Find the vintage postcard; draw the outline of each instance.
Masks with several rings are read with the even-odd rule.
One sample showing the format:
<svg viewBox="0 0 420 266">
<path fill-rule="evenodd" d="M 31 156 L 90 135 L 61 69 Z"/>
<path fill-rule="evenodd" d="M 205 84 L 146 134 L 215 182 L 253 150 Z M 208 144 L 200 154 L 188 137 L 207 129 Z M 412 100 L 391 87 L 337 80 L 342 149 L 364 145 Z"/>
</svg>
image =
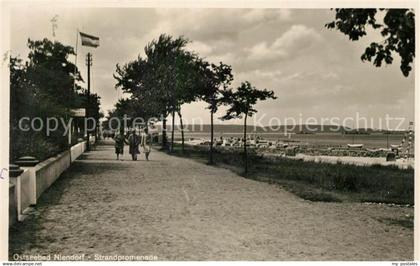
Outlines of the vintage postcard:
<svg viewBox="0 0 420 266">
<path fill-rule="evenodd" d="M 417 2 L 366 2 L 324 1 L 295 3 L 267 1 L 257 2 L 142 2 L 2 1 L 2 92 L 3 150 L 0 168 L 2 207 L 2 259 L 8 261 L 366 261 L 414 261 L 415 257 L 415 156 L 419 148 L 416 138 L 418 131 L 415 55 Z"/>
</svg>

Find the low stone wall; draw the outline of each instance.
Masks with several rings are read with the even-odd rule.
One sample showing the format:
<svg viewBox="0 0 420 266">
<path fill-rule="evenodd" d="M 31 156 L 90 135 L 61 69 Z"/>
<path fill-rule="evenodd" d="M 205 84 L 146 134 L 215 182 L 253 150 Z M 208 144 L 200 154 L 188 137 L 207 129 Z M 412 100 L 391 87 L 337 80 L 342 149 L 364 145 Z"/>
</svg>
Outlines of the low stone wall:
<svg viewBox="0 0 420 266">
<path fill-rule="evenodd" d="M 10 183 L 9 186 L 9 226 L 15 224 L 17 220 L 17 208 L 16 191 L 16 187 L 14 184 Z"/>
<path fill-rule="evenodd" d="M 14 219 L 19 221 L 23 220 L 25 211 L 32 205 L 36 205 L 37 201 L 44 191 L 48 189 L 72 163 L 75 160 L 86 150 L 86 140 L 73 146 L 68 150 L 37 164 L 32 167 L 20 167 L 24 170 L 22 174 L 17 177 L 10 177 L 11 189 L 9 193 L 9 198 L 10 202 L 9 206 L 10 222 Z"/>
<path fill-rule="evenodd" d="M 23 218 L 23 214 L 27 211 L 31 204 L 31 200 L 30 195 L 31 195 L 30 178 L 30 171 L 26 168 L 23 173 L 17 177 L 10 177 L 10 182 L 15 185 L 16 202 L 17 214 L 17 220 L 22 222 Z"/>
<path fill-rule="evenodd" d="M 45 190 L 50 187 L 61 174 L 70 166 L 71 160 L 70 155 L 70 151 L 64 151 L 56 156 L 48 159 L 40 163 L 35 166 L 35 181 L 36 199 L 38 199 Z"/>
<path fill-rule="evenodd" d="M 71 147 L 70 151 L 70 155 L 71 161 L 72 162 L 78 158 L 86 149 L 86 141 L 79 143 Z"/>
</svg>

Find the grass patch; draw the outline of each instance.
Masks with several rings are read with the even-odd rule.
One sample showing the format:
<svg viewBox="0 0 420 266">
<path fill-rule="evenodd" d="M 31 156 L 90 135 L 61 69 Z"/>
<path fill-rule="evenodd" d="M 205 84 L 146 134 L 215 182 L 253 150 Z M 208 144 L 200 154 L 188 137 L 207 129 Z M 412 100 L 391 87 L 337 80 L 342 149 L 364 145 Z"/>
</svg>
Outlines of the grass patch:
<svg viewBox="0 0 420 266">
<path fill-rule="evenodd" d="M 331 194 L 323 192 L 320 192 L 316 193 L 312 192 L 300 191 L 303 193 L 298 193 L 297 195 L 302 198 L 306 200 L 308 200 L 316 202 L 342 202 L 342 200 L 338 197 L 336 197 Z"/>
<path fill-rule="evenodd" d="M 380 222 L 384 223 L 388 225 L 392 225 L 401 226 L 408 229 L 414 229 L 414 216 L 409 216 L 402 218 L 398 219 L 392 218 L 384 218 L 376 219 Z"/>
<path fill-rule="evenodd" d="M 347 201 L 389 203 L 414 205 L 414 169 L 400 169 L 394 166 L 373 165 L 369 166 L 359 166 L 339 163 L 335 164 L 312 162 L 287 158 L 266 159 L 250 151 L 249 157 L 249 171 L 245 176 L 242 171 L 243 162 L 241 149 L 233 149 L 226 150 L 216 149 L 213 156 L 215 165 L 227 168 L 247 178 L 254 179 L 260 181 L 274 183 L 282 186 L 289 191 L 304 199 L 315 201 L 338 202 Z M 208 147 L 185 145 L 185 153 L 182 153 L 180 145 L 176 145 L 171 155 L 190 158 L 203 163 L 208 163 Z"/>
<path fill-rule="evenodd" d="M 315 202 L 341 202 L 345 200 L 344 196 L 332 191 L 325 191 L 324 189 L 318 188 L 314 186 L 299 182 L 293 181 L 283 181 L 279 183 L 283 188 L 292 193 L 303 199 Z"/>
</svg>

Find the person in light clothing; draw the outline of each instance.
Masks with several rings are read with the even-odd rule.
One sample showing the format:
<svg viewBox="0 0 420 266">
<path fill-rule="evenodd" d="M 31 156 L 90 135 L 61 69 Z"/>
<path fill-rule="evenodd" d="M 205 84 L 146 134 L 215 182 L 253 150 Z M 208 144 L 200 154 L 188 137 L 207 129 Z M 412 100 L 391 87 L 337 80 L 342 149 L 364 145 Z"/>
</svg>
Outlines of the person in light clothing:
<svg viewBox="0 0 420 266">
<path fill-rule="evenodd" d="M 141 138 L 141 142 L 140 146 L 141 146 L 145 154 L 146 160 L 149 160 L 149 156 L 151 151 L 151 137 L 149 133 L 148 132 L 147 127 L 142 133 Z"/>
</svg>

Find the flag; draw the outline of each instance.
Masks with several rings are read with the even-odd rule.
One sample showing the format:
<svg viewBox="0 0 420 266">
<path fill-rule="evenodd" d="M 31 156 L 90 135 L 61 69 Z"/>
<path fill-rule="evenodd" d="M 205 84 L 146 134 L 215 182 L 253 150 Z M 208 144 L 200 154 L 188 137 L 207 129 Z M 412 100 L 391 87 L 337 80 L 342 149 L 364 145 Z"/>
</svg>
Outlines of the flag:
<svg viewBox="0 0 420 266">
<path fill-rule="evenodd" d="M 81 37 L 82 45 L 85 46 L 95 47 L 95 48 L 99 46 L 99 38 L 94 36 L 90 35 L 80 32 L 79 32 Z"/>
</svg>

